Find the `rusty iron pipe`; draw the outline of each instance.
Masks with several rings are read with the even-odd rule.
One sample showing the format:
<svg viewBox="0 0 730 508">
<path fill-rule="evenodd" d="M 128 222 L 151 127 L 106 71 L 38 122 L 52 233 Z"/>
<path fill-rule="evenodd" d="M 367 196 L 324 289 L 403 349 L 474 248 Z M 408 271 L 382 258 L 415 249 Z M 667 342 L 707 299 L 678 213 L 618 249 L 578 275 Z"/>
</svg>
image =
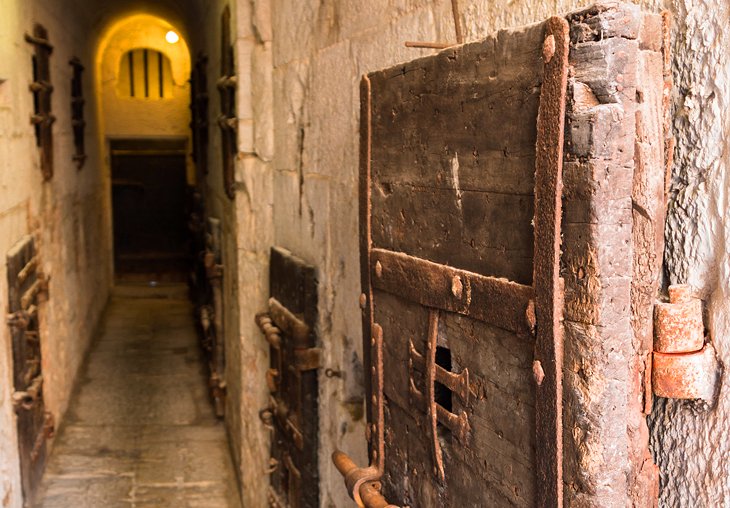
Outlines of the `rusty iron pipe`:
<svg viewBox="0 0 730 508">
<path fill-rule="evenodd" d="M 360 508 L 399 508 L 389 503 L 380 492 L 380 485 L 377 479 L 380 475 L 376 468 L 370 467 L 363 469 L 359 468 L 349 456 L 340 450 L 336 450 L 332 455 L 332 460 L 335 466 L 344 478 L 350 495 Z"/>
</svg>

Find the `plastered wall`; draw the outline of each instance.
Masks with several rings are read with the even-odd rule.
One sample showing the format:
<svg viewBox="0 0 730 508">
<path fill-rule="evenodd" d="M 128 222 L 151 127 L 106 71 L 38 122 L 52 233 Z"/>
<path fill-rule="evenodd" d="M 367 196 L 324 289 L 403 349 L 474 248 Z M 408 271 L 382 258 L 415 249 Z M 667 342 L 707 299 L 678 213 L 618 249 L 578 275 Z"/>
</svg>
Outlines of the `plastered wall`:
<svg viewBox="0 0 730 508">
<path fill-rule="evenodd" d="M 0 110 L 0 257 L 4 258 L 10 247 L 27 234 L 37 234 L 43 271 L 50 277 L 49 301 L 40 308 L 45 401 L 47 409 L 55 415 L 57 424 L 61 423 L 77 373 L 106 300 L 110 283 L 107 212 L 102 189 L 105 181 L 98 170 L 100 160 L 93 135 L 97 125 L 94 104 L 87 102 L 85 116 L 87 123 L 86 151 L 88 158 L 83 169 L 78 170 L 72 160 L 73 150 L 71 122 L 70 88 L 72 69 L 68 62 L 75 55 L 88 67 L 84 77 L 84 90 L 88 97 L 93 94 L 93 50 L 77 33 L 66 28 L 86 20 L 55 2 L 28 2 L 2 1 L 0 7 Z M 28 86 L 32 79 L 31 59 L 33 47 L 24 41 L 24 33 L 33 31 L 33 22 L 40 22 L 47 28 L 55 48 L 51 58 L 51 76 L 54 87 L 53 112 L 57 118 L 54 128 L 55 175 L 49 183 L 42 180 L 34 132 L 29 120 L 34 105 Z M 14 413 L 11 402 L 12 384 L 11 338 L 7 326 L 1 326 L 0 332 L 0 507 L 20 507 L 21 500 Z M 7 277 L 4 260 L 0 265 L 0 308 L 7 312 Z"/>
<path fill-rule="evenodd" d="M 109 139 L 122 138 L 190 138 L 190 50 L 184 38 L 173 44 L 167 42 L 165 36 L 168 31 L 179 33 L 180 29 L 161 18 L 145 14 L 133 14 L 114 23 L 106 30 L 100 42 L 96 60 L 97 70 L 97 87 L 101 92 L 96 98 L 102 113 L 101 135 L 104 143 Z M 169 58 L 172 72 L 172 96 L 164 99 L 150 99 L 125 97 L 120 94 L 118 84 L 122 60 L 129 50 L 144 48 L 159 51 Z M 192 160 L 187 156 L 188 182 L 194 184 L 194 172 Z"/>
</svg>

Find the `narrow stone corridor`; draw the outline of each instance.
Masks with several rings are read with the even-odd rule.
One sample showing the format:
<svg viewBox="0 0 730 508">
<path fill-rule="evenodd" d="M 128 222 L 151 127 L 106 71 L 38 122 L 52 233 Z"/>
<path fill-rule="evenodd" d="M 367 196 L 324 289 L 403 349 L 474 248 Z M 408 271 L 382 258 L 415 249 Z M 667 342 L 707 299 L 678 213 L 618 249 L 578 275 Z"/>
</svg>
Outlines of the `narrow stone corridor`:
<svg viewBox="0 0 730 508">
<path fill-rule="evenodd" d="M 153 287 L 141 285 L 125 285 L 115 288 L 98 337 L 93 345 L 78 387 L 53 450 L 36 505 L 47 508 L 56 507 L 239 507 L 239 497 L 223 423 L 215 418 L 207 393 L 203 362 L 184 285 Z"/>
</svg>

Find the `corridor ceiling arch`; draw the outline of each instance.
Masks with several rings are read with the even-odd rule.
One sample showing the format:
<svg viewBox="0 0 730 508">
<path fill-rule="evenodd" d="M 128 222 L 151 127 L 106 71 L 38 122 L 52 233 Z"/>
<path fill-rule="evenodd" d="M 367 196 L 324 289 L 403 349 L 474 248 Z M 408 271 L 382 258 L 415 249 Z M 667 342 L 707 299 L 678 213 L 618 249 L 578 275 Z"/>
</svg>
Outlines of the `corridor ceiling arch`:
<svg viewBox="0 0 730 508">
<path fill-rule="evenodd" d="M 102 152 L 107 154 L 113 237 L 114 267 L 117 278 L 136 277 L 157 280 L 161 277 L 179 277 L 186 269 L 186 198 L 189 185 L 194 184 L 195 173 L 190 154 L 190 79 L 191 61 L 189 47 L 179 28 L 163 18 L 148 14 L 132 14 L 110 24 L 100 40 L 95 57 L 98 109 L 101 117 L 100 144 Z M 174 44 L 167 41 L 170 31 L 179 35 Z"/>
<path fill-rule="evenodd" d="M 100 38 L 96 53 L 96 65 L 99 89 L 102 93 L 102 100 L 106 99 L 103 95 L 106 84 L 117 79 L 122 58 L 130 51 L 141 49 L 149 49 L 165 55 L 171 61 L 172 78 L 175 88 L 187 87 L 191 66 L 191 62 L 189 46 L 178 28 L 161 17 L 145 14 L 133 14 L 122 18 L 110 24 Z M 172 44 L 166 39 L 169 32 L 178 33 L 179 39 L 176 43 Z"/>
<path fill-rule="evenodd" d="M 121 17 L 109 24 L 99 40 L 95 53 L 96 93 L 100 115 L 100 146 L 105 146 L 107 140 L 115 138 L 166 137 L 189 137 L 190 112 L 189 108 L 191 59 L 189 47 L 182 30 L 165 19 L 154 15 L 137 13 Z M 179 40 L 174 44 L 167 42 L 166 35 L 172 31 L 179 35 Z M 120 80 L 126 80 L 126 86 L 121 86 Z"/>
</svg>

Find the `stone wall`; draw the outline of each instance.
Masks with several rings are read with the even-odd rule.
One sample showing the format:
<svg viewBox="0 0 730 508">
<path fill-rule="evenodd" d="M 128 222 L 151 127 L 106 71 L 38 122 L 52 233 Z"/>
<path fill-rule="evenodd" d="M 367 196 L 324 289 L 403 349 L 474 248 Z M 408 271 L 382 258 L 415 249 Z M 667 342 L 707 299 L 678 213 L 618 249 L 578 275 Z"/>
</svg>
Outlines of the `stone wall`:
<svg viewBox="0 0 730 508">
<path fill-rule="evenodd" d="M 675 82 L 674 103 L 674 132 L 677 140 L 666 226 L 665 270 L 667 283 L 690 283 L 704 301 L 706 326 L 719 357 L 726 367 L 730 362 L 730 230 L 728 216 L 730 181 L 729 160 L 730 118 L 730 36 L 726 28 L 730 20 L 730 8 L 727 3 L 699 0 L 691 2 L 677 1 L 671 6 L 675 16 L 673 73 Z M 657 399 L 652 414 L 652 447 L 661 472 L 660 506 L 724 506 L 730 497 L 730 465 L 726 459 L 730 453 L 730 442 L 725 438 L 730 430 L 730 402 L 726 372 L 722 379 L 718 402 L 709 408 L 699 403 Z"/>
<path fill-rule="evenodd" d="M 79 56 L 86 65 L 85 94 L 92 96 L 94 52 L 105 28 L 122 15 L 144 11 L 167 16 L 189 40 L 193 60 L 200 50 L 208 54 L 211 125 L 206 203 L 210 214 L 223 220 L 229 408 L 226 419 L 243 486 L 245 506 L 264 506 L 269 438 L 257 415 L 267 402 L 264 376 L 268 349 L 252 318 L 264 308 L 268 294 L 268 253 L 271 245 L 281 245 L 318 267 L 320 278 L 320 319 L 318 333 L 325 351 L 325 367 L 344 372 L 343 377 L 320 378 L 322 506 L 349 506 L 342 480 L 328 459 L 333 448 L 342 448 L 364 464 L 365 454 L 358 272 L 357 205 L 359 78 L 364 73 L 431 53 L 404 47 L 405 40 L 455 41 L 449 0 L 229 0 L 200 1 L 144 0 L 85 2 L 78 0 L 7 0 L 0 6 L 0 257 L 20 236 L 36 230 L 42 241 L 44 270 L 51 275 L 51 298 L 44 310 L 45 348 L 48 405 L 60 418 L 111 282 L 109 174 L 102 169 L 95 100 L 86 102 L 88 163 L 79 173 L 72 164 L 69 110 L 70 56 Z M 665 282 L 690 282 L 706 300 L 707 324 L 721 360 L 729 362 L 730 303 L 730 235 L 725 224 L 727 207 L 730 64 L 728 56 L 728 6 L 720 0 L 645 0 L 641 5 L 655 11 L 665 7 L 674 13 L 673 58 L 676 151 L 667 224 Z M 722 436 L 730 430 L 730 409 L 722 385 L 719 403 L 710 409 L 683 402 L 656 401 L 652 419 L 652 447 L 662 474 L 662 506 L 714 506 L 730 497 L 729 466 L 721 459 L 730 451 Z M 47 26 L 56 49 L 53 56 L 56 177 L 48 184 L 41 181 L 32 129 L 27 122 L 33 104 L 29 92 L 31 47 L 22 40 L 36 19 Z M 220 15 L 225 5 L 230 3 L 238 73 L 239 153 L 236 166 L 236 197 L 232 202 L 223 191 L 216 80 L 220 72 Z M 530 23 L 586 5 L 585 0 L 517 0 L 508 4 L 478 0 L 460 0 L 466 40 L 474 40 L 500 28 Z M 9 404 L 10 346 L 7 328 L 0 331 L 0 500 L 2 506 L 20 506 L 13 414 Z M 0 272 L 0 307 L 7 308 L 5 271 Z"/>
<path fill-rule="evenodd" d="M 254 74 L 255 133 L 269 133 L 267 91 L 261 84 L 270 79 L 273 90 L 273 209 L 274 241 L 320 267 L 321 289 L 320 335 L 325 349 L 327 367 L 346 372 L 343 378 L 321 378 L 323 506 L 343 506 L 346 502 L 340 477 L 328 463 L 328 454 L 337 446 L 364 460 L 361 417 L 360 336 L 357 303 L 358 288 L 357 213 L 358 81 L 361 74 L 429 53 L 404 47 L 405 40 L 454 41 L 450 2 L 380 0 L 375 2 L 287 1 L 243 2 L 245 6 L 253 4 L 254 34 L 266 44 L 273 32 L 272 55 L 273 77 Z M 673 36 L 676 116 L 675 128 L 678 141 L 667 235 L 667 281 L 690 281 L 708 297 L 708 323 L 713 330 L 721 357 L 730 354 L 719 342 L 730 325 L 726 300 L 729 258 L 725 245 L 728 237 L 722 224 L 726 206 L 726 118 L 728 49 L 721 27 L 727 20 L 727 8 L 709 0 L 695 6 L 681 0 L 663 2 L 649 0 L 641 6 L 656 12 L 665 7 L 676 14 Z M 694 499 L 710 506 L 730 494 L 730 486 L 717 471 L 723 448 L 718 439 L 728 420 L 723 404 L 713 411 L 698 414 L 685 403 L 658 403 L 654 414 L 672 416 L 674 423 L 666 427 L 655 417 L 653 449 L 662 472 L 662 505 L 692 504 Z M 469 41 L 503 27 L 529 23 L 585 5 L 589 2 L 523 0 L 506 5 L 479 0 L 461 0 L 461 18 Z M 250 173 L 249 188 L 266 188 L 268 172 Z M 249 322 L 252 310 L 241 302 L 241 323 Z M 263 378 L 262 368 L 246 377 L 252 382 Z M 244 479 L 250 474 L 264 478 L 260 471 L 244 469 Z M 250 229 L 239 228 L 239 241 L 246 238 Z M 693 450 L 696 459 L 681 459 Z M 687 431 L 697 429 L 696 433 L 687 440 Z M 251 501 L 264 494 L 249 493 Z M 271 27 L 261 22 L 270 15 Z M 264 346 L 257 336 L 259 355 Z M 684 472 L 698 472 L 692 480 Z"/>
<path fill-rule="evenodd" d="M 76 14 L 77 10 L 53 1 L 24 2 L 11 1 L 0 3 L 0 154 L 0 259 L 25 234 L 35 234 L 38 238 L 43 272 L 50 277 L 49 301 L 40 308 L 45 400 L 47 408 L 55 415 L 57 425 L 61 423 L 80 366 L 107 298 L 111 281 L 108 220 L 109 211 L 103 188 L 107 183 L 99 170 L 100 158 L 95 136 L 97 121 L 94 101 L 86 101 L 86 165 L 79 171 L 72 160 L 74 151 L 71 124 L 71 57 L 77 56 L 86 67 L 83 84 L 86 98 L 93 97 L 93 47 L 87 43 L 82 31 L 67 28 L 84 24 L 85 18 Z M 43 183 L 33 128 L 29 120 L 33 107 L 33 99 L 28 87 L 32 79 L 31 59 L 34 47 L 24 41 L 24 32 L 32 33 L 34 21 L 47 27 L 54 50 L 51 59 L 51 76 L 54 87 L 52 98 L 53 112 L 57 118 L 53 128 L 55 173 L 50 181 Z M 11 338 L 8 327 L 3 325 L 0 331 L 0 507 L 20 507 L 21 500 L 14 413 L 11 402 L 12 384 Z M 7 312 L 7 279 L 4 260 L 0 269 L 0 310 Z"/>
</svg>

